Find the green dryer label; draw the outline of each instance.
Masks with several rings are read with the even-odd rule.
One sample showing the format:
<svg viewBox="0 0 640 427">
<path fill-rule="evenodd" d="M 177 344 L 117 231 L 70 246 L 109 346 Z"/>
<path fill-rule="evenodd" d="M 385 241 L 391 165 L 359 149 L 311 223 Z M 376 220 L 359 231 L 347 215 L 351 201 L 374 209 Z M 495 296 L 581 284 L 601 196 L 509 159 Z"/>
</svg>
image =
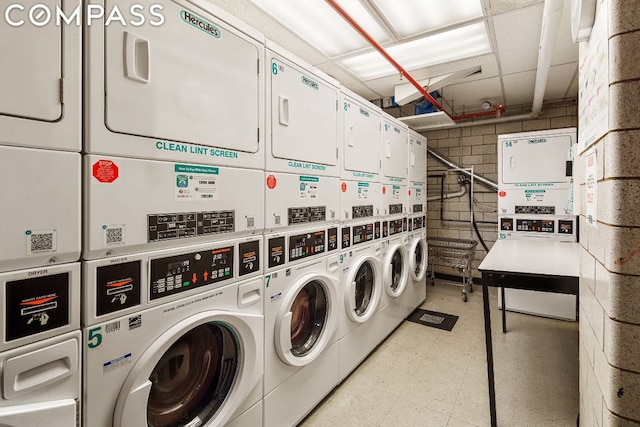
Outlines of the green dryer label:
<svg viewBox="0 0 640 427">
<path fill-rule="evenodd" d="M 200 30 L 216 38 L 220 38 L 221 34 L 220 30 L 216 26 L 200 17 L 197 15 L 192 13 L 185 10 L 180 11 L 180 15 L 183 21 Z"/>
</svg>

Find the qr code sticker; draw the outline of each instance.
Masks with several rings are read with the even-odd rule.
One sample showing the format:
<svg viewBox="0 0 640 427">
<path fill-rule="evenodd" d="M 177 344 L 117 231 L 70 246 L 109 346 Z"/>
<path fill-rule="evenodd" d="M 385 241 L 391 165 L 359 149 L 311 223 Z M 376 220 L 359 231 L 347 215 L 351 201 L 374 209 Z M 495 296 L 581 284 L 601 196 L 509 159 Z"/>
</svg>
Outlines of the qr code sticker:
<svg viewBox="0 0 640 427">
<path fill-rule="evenodd" d="M 104 246 L 120 246 L 125 244 L 125 225 L 110 225 L 105 227 L 104 228 Z"/>
<path fill-rule="evenodd" d="M 57 248 L 56 235 L 56 230 L 39 230 L 37 231 L 27 231 L 27 240 L 26 244 L 27 254 L 29 255 L 47 253 L 55 252 Z"/>
<path fill-rule="evenodd" d="M 247 228 L 254 228 L 255 226 L 255 218 L 253 217 L 247 217 Z"/>
</svg>

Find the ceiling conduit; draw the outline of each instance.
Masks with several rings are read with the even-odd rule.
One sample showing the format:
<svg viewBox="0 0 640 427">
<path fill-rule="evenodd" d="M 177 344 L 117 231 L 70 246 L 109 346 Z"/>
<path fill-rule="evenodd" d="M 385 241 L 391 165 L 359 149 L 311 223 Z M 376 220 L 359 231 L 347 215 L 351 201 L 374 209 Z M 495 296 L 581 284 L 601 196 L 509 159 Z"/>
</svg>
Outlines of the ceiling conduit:
<svg viewBox="0 0 640 427">
<path fill-rule="evenodd" d="M 453 120 L 471 119 L 488 115 L 495 114 L 498 118 L 481 120 L 482 124 L 500 123 L 509 121 L 533 119 L 537 118 L 541 112 L 554 50 L 560 24 L 560 18 L 563 7 L 563 0 L 545 0 L 544 4 L 541 34 L 539 48 L 539 52 L 534 89 L 534 95 L 531 113 L 513 116 L 501 117 L 505 109 L 501 104 L 495 111 L 463 115 L 454 117 L 443 108 L 399 63 L 392 58 L 380 44 L 376 41 L 334 0 L 324 0 L 340 15 L 390 63 L 396 68 L 400 74 L 404 77 L 437 109 L 443 112 Z M 479 122 L 468 122 L 466 123 L 456 123 L 457 127 L 475 126 Z M 432 130 L 440 129 L 435 126 Z"/>
</svg>

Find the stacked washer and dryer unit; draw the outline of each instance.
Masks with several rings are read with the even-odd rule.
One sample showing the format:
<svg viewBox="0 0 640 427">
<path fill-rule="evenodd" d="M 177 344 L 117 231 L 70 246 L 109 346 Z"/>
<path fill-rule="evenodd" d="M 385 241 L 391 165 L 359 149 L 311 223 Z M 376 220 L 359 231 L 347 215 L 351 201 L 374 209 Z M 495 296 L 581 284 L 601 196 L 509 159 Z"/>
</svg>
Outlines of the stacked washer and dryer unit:
<svg viewBox="0 0 640 427">
<path fill-rule="evenodd" d="M 264 58 L 264 37 L 231 16 L 201 1 L 173 1 L 163 3 L 164 24 L 136 26 L 107 25 L 95 19 L 85 30 L 85 110 L 83 286 L 83 316 L 84 410 L 82 420 L 83 426 L 261 425 L 264 336 L 263 294 L 264 166 L 264 72 L 256 67 Z"/>
<path fill-rule="evenodd" d="M 339 325 L 340 349 L 340 376 L 343 380 L 380 342 L 376 329 L 374 314 L 378 309 L 383 291 L 381 262 L 382 248 L 382 161 L 382 110 L 343 87 L 340 105 L 342 119 L 341 154 L 340 218 L 341 222 L 340 291 L 343 303 Z"/>
<path fill-rule="evenodd" d="M 81 406 L 80 257 L 81 243 L 81 112 L 81 31 L 80 27 L 32 26 L 12 27 L 6 24 L 0 26 L 0 39 L 21 41 L 17 43 L 3 43 L 0 52 L 6 64 L 0 71 L 0 176 L 3 185 L 3 200 L 0 212 L 0 327 L 0 426 L 47 425 L 53 427 L 77 426 Z M 80 2 L 65 2 L 64 11 L 68 13 Z M 33 57 L 38 58 L 38 67 L 33 66 Z"/>
</svg>

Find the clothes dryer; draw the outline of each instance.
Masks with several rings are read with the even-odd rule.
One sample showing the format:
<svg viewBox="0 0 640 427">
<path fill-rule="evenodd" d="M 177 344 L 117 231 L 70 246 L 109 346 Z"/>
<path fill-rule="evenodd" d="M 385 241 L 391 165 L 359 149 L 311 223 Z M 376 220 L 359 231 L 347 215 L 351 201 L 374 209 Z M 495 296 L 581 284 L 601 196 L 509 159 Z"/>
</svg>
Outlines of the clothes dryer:
<svg viewBox="0 0 640 427">
<path fill-rule="evenodd" d="M 0 282 L 2 309 L 0 352 L 2 391 L 0 398 L 0 426 L 15 427 L 45 425 L 53 427 L 78 426 L 78 415 L 81 404 L 81 373 L 80 296 L 80 263 L 71 263 L 38 268 L 0 273 Z"/>
<path fill-rule="evenodd" d="M 383 183 L 407 186 L 408 179 L 408 162 L 409 158 L 408 149 L 408 126 L 394 118 L 388 114 L 383 112 L 382 121 L 383 130 L 382 159 Z"/>
<path fill-rule="evenodd" d="M 342 225 L 343 244 L 340 256 L 340 266 L 341 272 L 340 291 L 344 302 L 338 326 L 338 331 L 340 351 L 340 380 L 346 378 L 369 353 L 379 344 L 378 335 L 375 330 L 377 326 L 373 321 L 381 296 L 384 292 L 382 282 L 382 270 L 380 261 L 381 247 L 380 222 L 370 219 L 366 221 L 353 222 Z"/>
<path fill-rule="evenodd" d="M 382 110 L 378 107 L 342 86 L 340 86 L 342 121 L 341 119 L 342 131 L 340 140 L 342 145 L 340 178 L 344 181 L 373 182 L 382 182 L 382 176 L 382 127 Z"/>
<path fill-rule="evenodd" d="M 104 257 L 227 239 L 237 236 L 259 235 L 264 227 L 264 192 L 261 185 L 264 174 L 261 170 L 246 169 L 96 155 L 84 155 L 84 228 L 85 232 L 83 258 L 88 260 Z"/>
<path fill-rule="evenodd" d="M 295 425 L 319 403 L 339 383 L 339 350 L 336 329 L 341 308 L 338 278 L 339 260 L 336 227 L 311 228 L 304 230 L 295 230 L 264 236 L 268 259 L 265 280 L 265 331 L 264 426 L 276 426 Z"/>
<path fill-rule="evenodd" d="M 80 257 L 81 239 L 81 161 L 79 153 L 6 146 L 0 146 L 0 180 L 4 183 L 2 208 L 0 212 L 0 271 L 9 271 L 78 261 Z"/>
<path fill-rule="evenodd" d="M 0 27 L 0 40 L 11 41 L 0 45 L 0 54 L 5 65 L 0 70 L 0 145 L 8 145 L 77 152 L 81 151 L 81 94 L 82 70 L 80 13 L 69 25 L 56 24 L 55 12 L 59 10 L 67 16 L 72 16 L 74 11 L 81 9 L 81 1 L 42 0 L 37 2 L 40 7 L 36 12 L 40 11 L 46 20 L 46 10 L 50 13 L 48 21 L 40 19 L 37 26 L 29 22 L 30 6 L 34 3 L 3 2 L 3 14 L 5 21 Z M 28 177 L 30 173 L 23 171 L 17 176 Z M 23 167 L 28 163 L 15 162 Z M 53 158 L 50 163 L 56 164 Z"/>
<path fill-rule="evenodd" d="M 121 11 L 129 11 L 133 5 L 139 5 L 137 14 L 145 16 L 143 25 L 106 25 L 107 14 L 85 26 L 84 56 L 85 60 L 85 152 L 107 155 L 256 169 L 264 169 L 264 76 L 261 65 L 264 60 L 264 36 L 229 14 L 203 0 L 178 0 L 162 2 L 161 7 L 154 1 L 127 0 L 117 2 Z M 107 1 L 92 1 L 95 7 L 112 8 Z M 128 15 L 123 19 L 142 20 Z"/>
<path fill-rule="evenodd" d="M 339 153 L 339 113 L 338 109 L 339 95 L 339 82 L 267 39 L 266 44 L 266 70 L 267 126 L 267 149 L 265 168 L 268 172 L 279 172 L 340 177 Z"/>
<path fill-rule="evenodd" d="M 84 361 L 84 394 L 87 404 L 83 413 L 83 425 L 87 427 L 111 425 L 136 427 L 142 425 L 256 426 L 262 424 L 263 335 L 264 331 L 262 270 L 260 264 L 261 238 L 252 241 L 239 239 L 211 244 L 87 262 L 85 266 Z"/>
</svg>

